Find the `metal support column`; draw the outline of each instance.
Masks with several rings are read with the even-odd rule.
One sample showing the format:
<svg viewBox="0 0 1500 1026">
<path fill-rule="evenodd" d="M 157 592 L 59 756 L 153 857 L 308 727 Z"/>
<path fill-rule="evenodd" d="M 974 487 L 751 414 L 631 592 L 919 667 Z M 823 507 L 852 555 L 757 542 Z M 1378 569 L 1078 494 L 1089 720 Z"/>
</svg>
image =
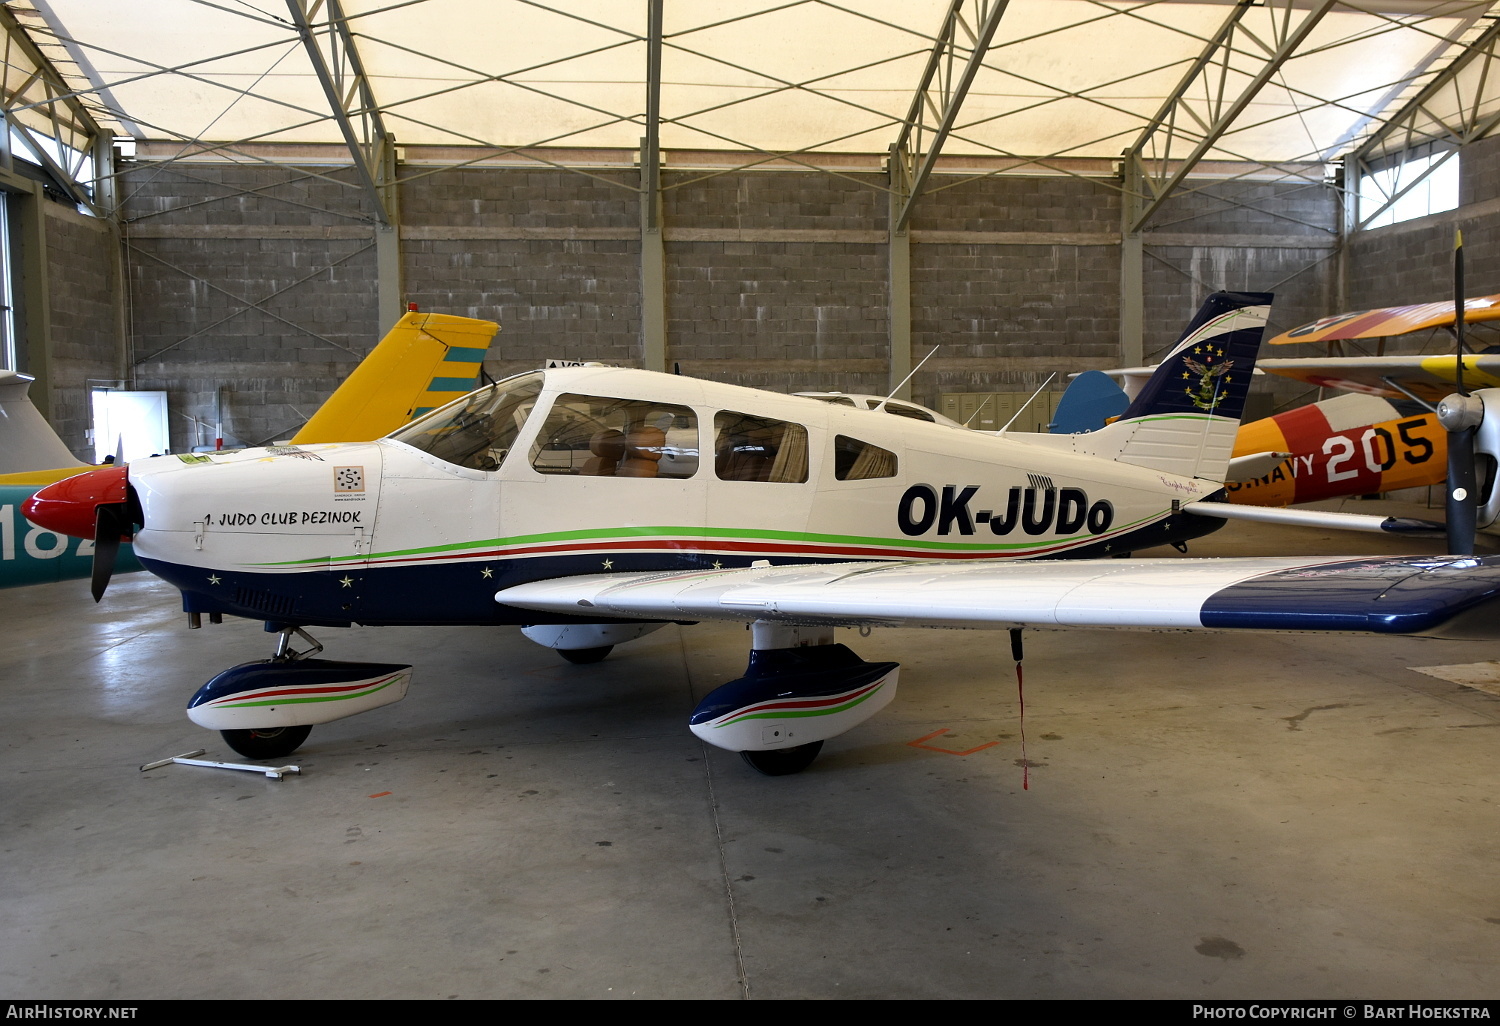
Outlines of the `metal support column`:
<svg viewBox="0 0 1500 1026">
<path fill-rule="evenodd" d="M 890 346 L 889 379 L 886 392 L 902 399 L 911 399 L 911 384 L 906 380 L 912 368 L 911 297 L 911 265 L 909 228 L 903 226 L 897 227 L 897 217 L 904 199 L 893 189 L 890 195 L 890 230 L 888 238 L 889 270 L 889 342 Z"/>
<path fill-rule="evenodd" d="M 661 218 L 660 152 L 659 141 L 663 0 L 651 0 L 648 11 L 647 88 L 646 135 L 640 142 L 641 196 L 641 303 L 642 365 L 646 370 L 667 371 L 665 255 Z"/>
<path fill-rule="evenodd" d="M 397 176 L 396 146 L 393 138 L 389 135 L 382 137 L 375 181 L 389 222 L 375 226 L 377 278 L 377 310 L 381 332 L 388 331 L 405 312 L 405 302 L 402 247 L 400 236 L 400 209 Z"/>
<path fill-rule="evenodd" d="M 16 296 L 19 315 L 16 319 L 18 356 L 22 365 L 19 369 L 36 379 L 29 395 L 43 417 L 50 417 L 52 377 L 52 348 L 47 243 L 44 204 L 51 201 L 46 198 L 41 182 L 28 182 L 32 192 L 20 203 L 20 281 Z"/>
<path fill-rule="evenodd" d="M 1127 153 L 1122 163 L 1120 296 L 1119 303 L 1119 358 L 1122 366 L 1139 366 L 1145 362 L 1144 339 L 1144 244 L 1141 232 L 1134 229 L 1145 199 L 1145 185 L 1139 163 L 1133 154 Z"/>
</svg>

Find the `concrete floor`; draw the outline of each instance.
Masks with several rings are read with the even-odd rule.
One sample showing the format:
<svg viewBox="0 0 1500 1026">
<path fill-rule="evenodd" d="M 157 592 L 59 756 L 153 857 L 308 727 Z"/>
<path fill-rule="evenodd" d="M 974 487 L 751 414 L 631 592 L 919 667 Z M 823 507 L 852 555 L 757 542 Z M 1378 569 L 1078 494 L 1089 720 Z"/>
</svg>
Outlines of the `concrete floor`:
<svg viewBox="0 0 1500 1026">
<path fill-rule="evenodd" d="M 284 781 L 177 765 L 141 774 L 139 764 L 206 746 L 211 758 L 239 758 L 182 713 L 198 684 L 228 664 L 269 655 L 272 638 L 247 621 L 187 632 L 175 593 L 146 575 L 119 577 L 96 609 L 83 581 L 0 592 L 0 680 L 12 714 L 0 757 L 0 992 L 10 998 L 1067 998 L 1491 998 L 1500 993 L 1499 698 L 1408 669 L 1500 658 L 1492 646 L 1410 639 L 1054 632 L 1028 634 L 1025 726 L 1030 788 L 1023 791 L 1017 694 L 1004 633 L 891 630 L 840 637 L 866 658 L 902 661 L 901 693 L 882 715 L 829 744 L 803 775 L 766 779 L 686 731 L 686 715 L 701 694 L 742 671 L 749 640 L 739 626 L 668 627 L 591 667 L 572 667 L 506 628 L 318 631 L 332 658 L 400 659 L 418 667 L 411 695 L 398 705 L 317 729 L 295 758 L 303 774 Z M 1381 551 L 1381 539 L 1231 525 L 1192 553 Z M 942 729 L 931 745 L 977 753 L 954 756 L 909 744 Z"/>
</svg>

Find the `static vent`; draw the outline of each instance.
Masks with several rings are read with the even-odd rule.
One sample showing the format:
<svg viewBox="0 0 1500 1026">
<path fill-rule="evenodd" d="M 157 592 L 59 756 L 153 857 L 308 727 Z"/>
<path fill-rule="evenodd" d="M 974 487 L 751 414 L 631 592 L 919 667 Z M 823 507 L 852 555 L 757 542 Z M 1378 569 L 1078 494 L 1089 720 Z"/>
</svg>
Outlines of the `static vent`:
<svg viewBox="0 0 1500 1026">
<path fill-rule="evenodd" d="M 243 587 L 238 587 L 235 597 L 236 604 L 263 612 L 280 616 L 288 615 L 294 612 L 297 602 L 296 598 Z"/>
</svg>

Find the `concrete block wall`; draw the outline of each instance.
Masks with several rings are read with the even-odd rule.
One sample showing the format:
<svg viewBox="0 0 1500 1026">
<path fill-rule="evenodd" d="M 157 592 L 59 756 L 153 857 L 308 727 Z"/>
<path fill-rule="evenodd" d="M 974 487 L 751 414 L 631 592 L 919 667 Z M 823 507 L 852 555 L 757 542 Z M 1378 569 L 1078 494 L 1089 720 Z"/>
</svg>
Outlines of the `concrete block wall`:
<svg viewBox="0 0 1500 1026">
<path fill-rule="evenodd" d="M 92 422 L 89 395 L 90 381 L 119 379 L 122 370 L 124 345 L 119 304 L 121 293 L 117 257 L 118 245 L 110 225 L 49 200 L 34 200 L 43 204 L 47 259 L 50 354 L 49 419 L 63 441 L 80 460 L 92 461 L 94 453 L 86 435 Z"/>
<path fill-rule="evenodd" d="M 212 444 L 220 419 L 227 444 L 263 444 L 290 436 L 379 339 L 375 314 L 375 255 L 369 209 L 346 169 L 310 168 L 303 172 L 253 165 L 142 166 L 123 175 L 125 262 L 128 274 L 133 388 L 168 390 L 173 450 Z"/>
<path fill-rule="evenodd" d="M 497 321 L 502 329 L 491 348 L 487 369 L 496 377 L 538 366 L 548 358 L 593 360 L 624 364 L 639 363 L 639 204 L 635 174 L 606 170 L 593 177 L 550 171 L 471 169 L 443 171 L 407 166 L 401 186 L 403 269 L 406 298 L 426 310 Z"/>
<path fill-rule="evenodd" d="M 1338 235 L 1340 208 L 1337 190 L 1323 183 L 1188 180 L 1182 191 L 1171 198 L 1153 217 L 1154 228 L 1145 233 L 1145 354 L 1151 363 L 1175 340 L 1206 294 L 1218 290 L 1274 292 L 1268 337 L 1338 311 Z M 1305 386 L 1272 376 L 1261 376 L 1252 390 L 1270 394 L 1276 407 L 1302 404 L 1308 397 Z M 1322 355 L 1289 348 L 1266 351 L 1267 356 Z"/>
<path fill-rule="evenodd" d="M 377 339 L 374 232 L 360 192 L 333 181 L 345 172 L 298 173 L 263 167 L 195 165 L 181 169 L 142 166 L 126 174 L 128 263 L 136 387 L 167 387 L 173 394 L 175 447 L 204 443 L 218 386 L 226 386 L 226 430 L 237 442 L 256 443 L 289 435 Z M 779 390 L 888 391 L 889 316 L 888 198 L 880 178 L 758 170 L 715 175 L 671 170 L 662 178 L 669 364 L 690 375 Z M 1056 373 L 1119 364 L 1119 183 L 1101 178 L 1001 176 L 958 182 L 940 177 L 918 204 L 910 225 L 913 362 L 937 345 L 940 351 L 914 381 L 913 398 L 933 404 L 944 391 L 1031 390 Z M 404 295 L 425 309 L 498 320 L 503 328 L 486 367 L 496 375 L 536 366 L 550 357 L 639 365 L 641 354 L 639 203 L 634 170 L 602 170 L 592 177 L 560 171 L 484 168 L 441 171 L 406 165 L 400 189 Z M 1323 189 L 1221 183 L 1173 201 L 1161 214 L 1174 222 L 1147 234 L 1147 353 L 1169 345 L 1212 288 L 1277 289 L 1288 326 L 1330 312 L 1332 262 L 1322 257 L 1321 225 L 1335 223 L 1333 194 Z M 1277 216 L 1245 208 L 1252 203 L 1280 207 Z"/>
</svg>

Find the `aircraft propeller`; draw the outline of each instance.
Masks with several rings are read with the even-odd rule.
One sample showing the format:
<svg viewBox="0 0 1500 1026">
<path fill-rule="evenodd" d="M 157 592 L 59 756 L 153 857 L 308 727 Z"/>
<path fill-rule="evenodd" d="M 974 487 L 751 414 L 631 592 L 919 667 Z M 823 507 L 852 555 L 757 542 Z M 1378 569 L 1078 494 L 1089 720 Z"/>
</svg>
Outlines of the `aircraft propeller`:
<svg viewBox="0 0 1500 1026">
<path fill-rule="evenodd" d="M 1438 421 L 1448 434 L 1447 457 L 1448 498 L 1446 504 L 1446 535 L 1449 554 L 1472 556 L 1475 542 L 1478 504 L 1475 467 L 1475 440 L 1479 425 L 1483 418 L 1483 403 L 1466 390 L 1463 379 L 1464 297 L 1464 262 L 1461 232 L 1456 232 L 1454 262 L 1455 318 L 1454 327 L 1457 358 L 1455 380 L 1458 391 L 1442 400 L 1436 410 Z"/>
<path fill-rule="evenodd" d="M 96 603 L 100 601 L 112 577 L 115 567 L 121 542 L 132 537 L 134 523 L 139 516 L 132 511 L 133 503 L 128 501 L 101 504 L 96 507 L 95 542 L 91 571 L 91 593 Z"/>
<path fill-rule="evenodd" d="M 95 540 L 91 579 L 91 592 L 96 602 L 100 600 L 113 574 L 121 542 L 130 539 L 135 524 L 143 522 L 138 500 L 129 487 L 126 466 L 118 466 L 82 473 L 41 489 L 23 503 L 22 513 L 34 523 L 64 535 Z"/>
</svg>

